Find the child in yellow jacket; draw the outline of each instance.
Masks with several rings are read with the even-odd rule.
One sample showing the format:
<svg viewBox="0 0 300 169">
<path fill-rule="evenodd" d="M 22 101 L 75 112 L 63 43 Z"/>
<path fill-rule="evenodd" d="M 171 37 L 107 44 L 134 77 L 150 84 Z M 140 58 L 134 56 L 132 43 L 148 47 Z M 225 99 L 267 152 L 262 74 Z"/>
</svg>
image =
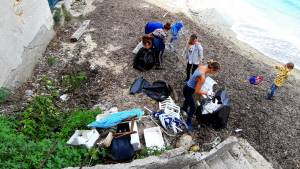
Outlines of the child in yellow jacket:
<svg viewBox="0 0 300 169">
<path fill-rule="evenodd" d="M 266 99 L 271 100 L 275 93 L 279 87 L 283 86 L 284 83 L 287 79 L 294 67 L 294 64 L 290 62 L 285 65 L 283 66 L 275 66 L 275 67 L 277 71 L 277 75 L 271 87 L 271 91 L 268 94 Z"/>
</svg>

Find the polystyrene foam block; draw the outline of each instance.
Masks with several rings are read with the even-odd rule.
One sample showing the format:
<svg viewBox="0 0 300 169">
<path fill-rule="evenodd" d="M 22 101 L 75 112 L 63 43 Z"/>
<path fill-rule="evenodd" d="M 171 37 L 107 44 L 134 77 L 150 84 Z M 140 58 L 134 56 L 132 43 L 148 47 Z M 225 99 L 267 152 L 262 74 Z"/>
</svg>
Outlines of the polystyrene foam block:
<svg viewBox="0 0 300 169">
<path fill-rule="evenodd" d="M 74 145 L 82 145 L 89 149 L 94 146 L 95 143 L 99 137 L 100 136 L 96 129 L 92 129 L 94 130 L 76 130 L 75 132 L 68 141 L 67 144 Z"/>
<path fill-rule="evenodd" d="M 164 147 L 164 142 L 160 128 L 161 127 L 154 127 L 150 128 L 144 129 L 144 137 L 145 139 L 146 147 L 150 148 L 151 147 L 164 148 L 165 146 Z"/>
<path fill-rule="evenodd" d="M 137 133 L 131 134 L 131 143 L 135 151 L 139 150 L 140 148 L 141 150 L 141 145 L 139 137 L 137 124 L 135 120 L 134 124 L 133 131 L 137 131 L 135 132 Z M 129 121 L 129 126 L 131 129 L 131 124 Z"/>
</svg>

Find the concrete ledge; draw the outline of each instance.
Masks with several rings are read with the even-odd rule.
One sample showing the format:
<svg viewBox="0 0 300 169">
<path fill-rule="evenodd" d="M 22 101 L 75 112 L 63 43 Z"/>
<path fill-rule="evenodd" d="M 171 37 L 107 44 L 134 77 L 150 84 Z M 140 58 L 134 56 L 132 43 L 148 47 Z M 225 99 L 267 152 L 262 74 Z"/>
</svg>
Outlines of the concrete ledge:
<svg viewBox="0 0 300 169">
<path fill-rule="evenodd" d="M 24 50 L 21 57 L 22 61 L 17 68 L 10 71 L 10 75 L 3 84 L 3 86 L 10 88 L 12 88 L 20 85 L 24 82 L 29 78 L 30 78 L 34 67 L 40 57 L 42 57 L 49 43 L 55 34 L 55 33 L 52 29 L 50 30 L 44 25 L 43 25 L 38 32 L 35 37 L 29 44 L 28 46 L 24 47 Z"/>
</svg>

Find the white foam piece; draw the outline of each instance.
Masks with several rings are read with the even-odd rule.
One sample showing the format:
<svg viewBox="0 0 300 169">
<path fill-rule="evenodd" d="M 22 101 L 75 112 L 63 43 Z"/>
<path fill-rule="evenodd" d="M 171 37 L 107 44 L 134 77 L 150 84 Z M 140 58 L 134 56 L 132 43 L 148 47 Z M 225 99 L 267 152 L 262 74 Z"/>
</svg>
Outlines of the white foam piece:
<svg viewBox="0 0 300 169">
<path fill-rule="evenodd" d="M 89 149 L 94 146 L 95 143 L 99 137 L 100 136 L 96 129 L 92 129 L 94 130 L 76 130 L 75 132 L 67 142 L 67 144 L 74 145 L 82 145 Z"/>
<path fill-rule="evenodd" d="M 164 142 L 160 128 L 161 127 L 154 127 L 150 128 L 144 129 L 144 135 L 146 146 L 146 147 L 150 148 L 151 147 L 163 148 L 165 147 Z"/>
<path fill-rule="evenodd" d="M 134 124 L 133 131 L 136 131 L 136 133 L 130 135 L 131 137 L 131 144 L 133 147 L 135 152 L 136 151 L 138 150 L 141 149 L 141 145 L 139 137 L 137 124 L 135 120 Z M 131 124 L 129 121 L 129 126 L 131 129 Z"/>
</svg>

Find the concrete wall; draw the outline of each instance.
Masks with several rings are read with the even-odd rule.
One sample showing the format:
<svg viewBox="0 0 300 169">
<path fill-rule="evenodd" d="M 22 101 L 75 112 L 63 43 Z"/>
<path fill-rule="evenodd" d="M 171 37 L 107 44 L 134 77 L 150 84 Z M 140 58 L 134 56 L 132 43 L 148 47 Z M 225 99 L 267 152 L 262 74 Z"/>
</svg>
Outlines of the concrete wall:
<svg viewBox="0 0 300 169">
<path fill-rule="evenodd" d="M 0 86 L 3 86 L 11 88 L 19 85 L 31 76 L 33 68 L 39 57 L 41 57 L 47 46 L 54 34 L 52 27 L 53 27 L 52 15 L 47 0 L 0 0 L 0 70 Z"/>
</svg>

